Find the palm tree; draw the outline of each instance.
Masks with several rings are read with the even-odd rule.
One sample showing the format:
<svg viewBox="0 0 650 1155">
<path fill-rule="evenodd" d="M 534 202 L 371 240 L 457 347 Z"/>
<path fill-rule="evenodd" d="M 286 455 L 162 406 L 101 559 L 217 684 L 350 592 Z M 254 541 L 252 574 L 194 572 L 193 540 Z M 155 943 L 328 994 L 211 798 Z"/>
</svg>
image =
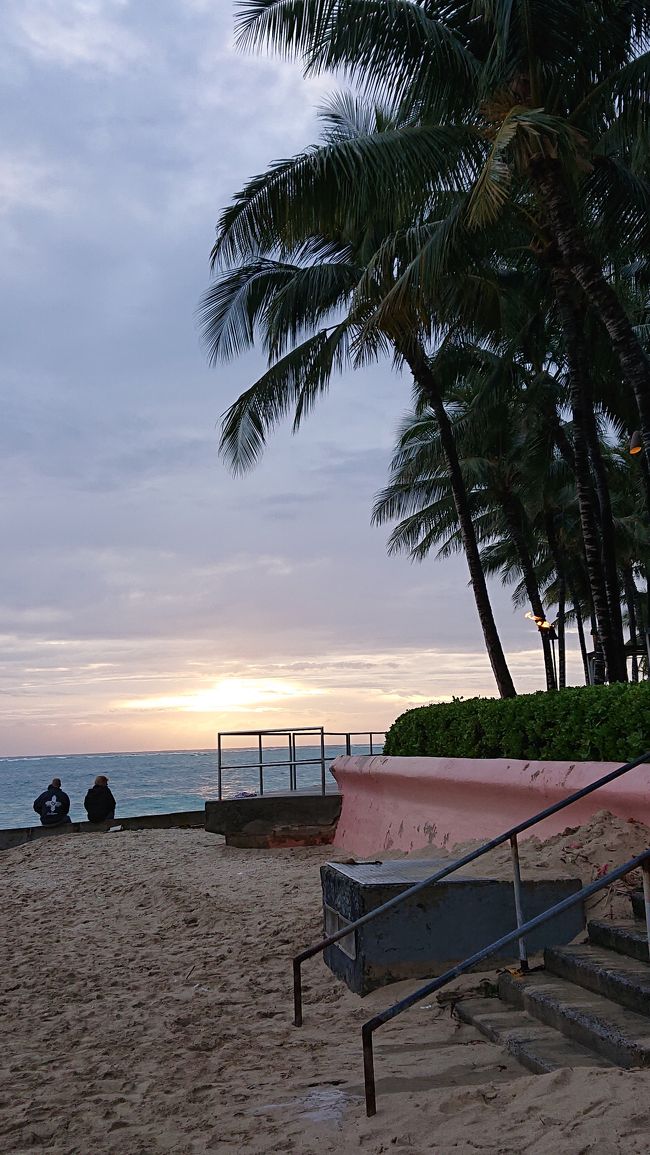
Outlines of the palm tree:
<svg viewBox="0 0 650 1155">
<path fill-rule="evenodd" d="M 250 466 L 262 450 L 268 430 L 293 407 L 295 430 L 318 396 L 327 389 L 332 372 L 346 366 L 355 367 L 391 350 L 398 365 L 408 366 L 417 387 L 435 412 L 485 644 L 501 696 L 513 696 L 515 691 L 495 623 L 456 450 L 439 383 L 427 349 L 431 334 L 431 321 L 409 308 L 407 299 L 377 320 L 376 307 L 389 292 L 397 272 L 362 262 L 379 250 L 385 234 L 399 222 L 402 205 L 397 201 L 363 214 L 343 212 L 336 201 L 318 216 L 318 202 L 298 203 L 298 223 L 292 218 L 288 202 L 268 210 L 268 182 L 260 178 L 236 202 L 235 210 L 253 199 L 261 209 L 263 243 L 269 251 L 282 251 L 283 260 L 253 253 L 261 246 L 261 238 L 253 245 L 238 233 L 238 212 L 224 213 L 214 258 L 236 243 L 238 255 L 247 250 L 247 261 L 225 271 L 205 295 L 200 313 L 211 361 L 236 355 L 259 338 L 269 356 L 269 369 L 230 407 L 223 420 L 221 450 L 236 470 Z M 325 140 L 317 155 L 325 165 L 332 155 L 348 152 L 357 139 L 366 140 L 371 122 L 378 135 L 390 136 L 395 125 L 387 113 L 366 107 L 344 96 L 327 106 Z M 292 166 L 283 165 L 284 178 L 299 180 L 304 158 L 299 156 Z M 470 306 L 474 310 L 475 278 Z M 304 233 L 307 224 L 314 232 Z"/>
<path fill-rule="evenodd" d="M 456 383 L 446 389 L 449 410 L 479 540 L 484 570 L 504 573 L 508 582 L 519 574 L 529 606 L 538 622 L 547 621 L 537 571 L 544 543 L 530 513 L 532 492 L 539 486 L 539 471 L 530 468 L 529 443 L 521 418 L 530 419 L 530 407 L 524 407 L 512 378 L 512 362 L 481 349 L 466 347 L 450 360 Z M 435 544 L 441 557 L 459 547 L 457 521 L 449 501 L 448 482 L 443 462 L 438 424 L 430 410 L 424 406 L 402 423 L 388 486 L 377 496 L 373 516 L 376 523 L 400 519 L 389 540 L 390 552 L 405 551 L 414 559 L 423 560 Z M 540 628 L 547 689 L 557 688 L 549 631 Z M 441 363 L 449 356 L 446 348 L 437 357 Z"/>
<path fill-rule="evenodd" d="M 636 401 L 646 454 L 650 463 L 650 368 L 643 346 L 609 274 L 613 257 L 612 236 L 617 251 L 648 247 L 650 195 L 647 167 L 650 118 L 650 9 L 644 0 L 548 0 L 544 5 L 522 0 L 399 0 L 378 4 L 362 0 L 240 0 L 237 22 L 238 43 L 245 49 L 267 44 L 301 60 L 309 73 L 340 69 L 368 94 L 381 96 L 417 112 L 430 147 L 413 156 L 414 135 L 398 129 L 398 140 L 373 142 L 347 171 L 347 203 L 355 201 L 357 178 L 388 190 L 402 184 L 413 200 L 422 204 L 460 180 L 467 195 L 464 206 L 456 204 L 446 228 L 413 230 L 413 258 L 401 278 L 427 292 L 453 248 L 466 243 L 467 233 L 499 220 L 509 230 L 513 216 L 531 228 L 531 242 L 560 273 L 566 270 L 604 326 Z M 444 156 L 438 155 L 444 132 L 448 137 Z M 603 252 L 592 239 L 608 241 Z M 563 277 L 554 279 L 560 292 Z"/>
<path fill-rule="evenodd" d="M 268 249 L 279 240 L 290 250 L 314 223 L 314 206 L 332 205 L 359 229 L 378 212 L 382 216 L 387 195 L 401 207 L 399 219 L 410 223 L 391 235 L 390 229 L 371 263 L 371 275 L 400 268 L 399 277 L 388 277 L 387 300 L 377 308 L 381 323 L 407 302 L 411 311 L 452 313 L 440 287 L 451 284 L 459 268 L 471 269 L 477 233 L 498 225 L 513 248 L 532 250 L 546 269 L 573 352 L 567 356 L 577 434 L 575 464 L 593 603 L 611 680 L 625 677 L 610 514 L 604 502 L 597 516 L 588 450 L 590 398 L 584 351 L 578 356 L 576 313 L 588 307 L 548 217 L 543 179 L 573 180 L 592 234 L 620 252 L 647 236 L 648 187 L 642 170 L 644 151 L 632 146 L 630 126 L 644 124 L 644 106 L 637 90 L 646 75 L 647 57 L 634 58 L 637 37 L 645 35 L 642 6 L 628 5 L 623 13 L 605 5 L 600 17 L 619 15 L 614 36 L 593 13 L 594 5 L 555 3 L 534 11 L 524 2 L 445 5 L 398 0 L 378 7 L 360 0 L 273 0 L 249 0 L 241 5 L 240 34 L 244 46 L 268 40 L 304 57 L 309 70 L 340 66 L 372 92 L 389 92 L 403 101 L 400 112 L 384 130 L 330 138 L 329 148 L 310 151 L 253 180 L 222 217 L 213 256 L 236 258 L 257 245 Z M 531 95 L 548 97 L 550 110 L 531 107 Z M 626 336 L 626 354 L 641 344 L 635 332 Z M 582 26 L 594 64 L 584 54 L 578 31 Z M 598 475 L 597 445 L 591 438 L 592 461 Z M 576 71 L 576 41 L 581 44 L 581 67 Z M 608 548 L 600 551 L 599 534 L 608 535 Z M 596 66 L 610 70 L 603 81 Z M 642 428 L 645 420 L 636 388 Z"/>
<path fill-rule="evenodd" d="M 577 224 L 596 238 L 598 259 L 621 261 L 647 233 L 644 147 L 631 147 L 632 126 L 644 125 L 644 105 L 637 89 L 645 83 L 647 57 L 634 58 L 634 38 L 645 35 L 644 6 L 626 4 L 612 36 L 593 15 L 593 5 L 553 2 L 542 10 L 520 0 L 503 3 L 422 4 L 398 0 L 379 6 L 359 0 L 243 0 L 239 28 L 243 41 L 271 40 L 303 56 L 311 70 L 342 66 L 369 91 L 399 98 L 402 107 L 377 130 L 376 117 L 347 134 L 345 113 L 325 146 L 283 163 L 250 182 L 221 219 L 213 258 L 243 263 L 261 253 L 316 260 L 327 254 L 328 236 L 354 237 L 355 259 L 365 270 L 353 298 L 358 319 L 363 316 L 363 345 L 389 340 L 404 362 L 416 360 L 421 380 L 431 368 L 425 341 L 433 327 L 468 325 L 469 284 L 475 283 L 475 299 L 489 296 L 497 327 L 503 329 L 503 243 L 542 263 L 568 333 L 564 355 L 572 385 L 580 507 L 599 634 L 604 639 L 610 678 L 621 677 L 622 636 L 614 554 L 600 548 L 600 537 L 612 533 L 606 499 L 595 510 L 593 475 L 599 478 L 598 445 L 593 436 L 591 385 L 578 344 L 577 311 L 599 303 L 583 289 L 548 215 L 541 183 L 560 177 L 569 188 Z M 264 412 L 245 394 L 230 412 L 229 436 L 236 440 L 238 422 L 243 433 L 239 448 L 256 437 L 258 449 L 268 428 L 286 408 L 276 406 L 286 361 L 269 367 Z M 337 332 L 313 336 L 308 384 L 293 381 L 298 421 L 324 384 L 315 367 L 322 349 L 326 362 L 340 356 Z M 494 254 L 492 276 L 476 275 L 477 247 Z M 576 27 L 584 28 L 588 52 L 576 64 Z M 612 3 L 603 3 L 600 17 L 613 16 Z M 532 107 L 531 95 L 544 96 L 544 107 Z M 591 136 L 580 137 L 575 125 L 588 125 Z M 421 330 L 413 351 L 410 335 Z"/>
</svg>

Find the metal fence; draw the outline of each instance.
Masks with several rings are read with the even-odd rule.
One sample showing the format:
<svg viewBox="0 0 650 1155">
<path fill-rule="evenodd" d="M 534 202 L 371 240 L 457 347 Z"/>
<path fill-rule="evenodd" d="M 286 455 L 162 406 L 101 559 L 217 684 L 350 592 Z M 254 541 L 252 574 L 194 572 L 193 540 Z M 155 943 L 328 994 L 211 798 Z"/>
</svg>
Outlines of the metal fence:
<svg viewBox="0 0 650 1155">
<path fill-rule="evenodd" d="M 287 772 L 287 788 L 290 793 L 298 790 L 298 773 L 300 769 L 315 766 L 319 767 L 320 789 L 322 794 L 326 793 L 327 785 L 326 770 L 340 753 L 350 754 L 366 752 L 373 755 L 381 752 L 385 735 L 384 731 L 340 732 L 326 732 L 324 726 L 292 727 L 274 729 L 218 732 L 217 741 L 218 799 L 223 799 L 224 777 L 230 771 L 254 770 L 257 774 L 257 792 L 262 797 L 265 792 L 265 772 L 283 767 Z M 255 750 L 258 757 L 241 762 L 225 761 L 225 756 L 236 754 L 241 745 L 241 738 L 254 739 L 247 751 Z M 286 743 L 286 757 L 264 758 L 271 750 L 276 754 L 282 751 Z M 237 739 L 237 747 L 224 747 L 224 739 Z M 314 741 L 307 746 L 299 744 L 310 738 Z M 269 745 L 268 739 L 273 739 L 273 746 Z M 333 743 L 331 739 L 342 739 Z"/>
</svg>

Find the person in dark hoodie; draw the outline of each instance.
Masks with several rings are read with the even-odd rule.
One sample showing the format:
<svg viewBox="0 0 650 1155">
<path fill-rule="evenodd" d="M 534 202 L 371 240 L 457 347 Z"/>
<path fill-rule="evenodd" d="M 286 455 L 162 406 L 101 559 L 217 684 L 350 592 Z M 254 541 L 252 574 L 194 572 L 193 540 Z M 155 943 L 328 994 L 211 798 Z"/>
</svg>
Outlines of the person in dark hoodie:
<svg viewBox="0 0 650 1155">
<path fill-rule="evenodd" d="M 47 789 L 39 795 L 33 804 L 33 809 L 39 815 L 42 826 L 55 826 L 70 822 L 69 814 L 70 802 L 69 796 L 61 789 L 61 780 L 55 776 Z"/>
<path fill-rule="evenodd" d="M 103 775 L 98 775 L 95 780 L 94 784 L 88 791 L 84 800 L 84 806 L 88 816 L 88 820 L 92 823 L 99 823 L 113 819 L 115 811 L 116 801 L 108 785 L 108 778 Z"/>
</svg>

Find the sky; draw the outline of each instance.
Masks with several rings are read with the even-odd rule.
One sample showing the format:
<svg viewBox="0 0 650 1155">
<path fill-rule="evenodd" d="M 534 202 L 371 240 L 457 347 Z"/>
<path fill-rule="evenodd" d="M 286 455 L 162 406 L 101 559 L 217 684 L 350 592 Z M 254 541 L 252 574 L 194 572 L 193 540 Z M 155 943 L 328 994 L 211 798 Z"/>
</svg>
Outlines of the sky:
<svg viewBox="0 0 650 1155">
<path fill-rule="evenodd" d="M 317 139 L 316 107 L 334 81 L 303 79 L 298 68 L 269 55 L 243 55 L 234 48 L 232 0 L 4 0 L 0 17 L 0 198 L 2 401 L 0 436 L 2 566 L 0 576 L 0 756 L 212 747 L 218 731 L 316 725 L 339 731 L 384 730 L 404 710 L 433 700 L 495 692 L 462 557 L 417 565 L 385 553 L 389 529 L 369 525 L 373 496 L 385 484 L 396 427 L 409 405 L 410 382 L 385 363 L 339 378 L 296 437 L 280 428 L 254 472 L 234 479 L 218 456 L 220 416 L 264 367 L 256 352 L 216 370 L 208 366 L 197 325 L 196 308 L 210 281 L 209 256 L 219 212 L 247 179 Z M 536 630 L 498 585 L 492 588 L 498 623 L 519 691 L 541 689 L 543 673 Z M 580 680 L 575 656 L 569 672 Z"/>
</svg>

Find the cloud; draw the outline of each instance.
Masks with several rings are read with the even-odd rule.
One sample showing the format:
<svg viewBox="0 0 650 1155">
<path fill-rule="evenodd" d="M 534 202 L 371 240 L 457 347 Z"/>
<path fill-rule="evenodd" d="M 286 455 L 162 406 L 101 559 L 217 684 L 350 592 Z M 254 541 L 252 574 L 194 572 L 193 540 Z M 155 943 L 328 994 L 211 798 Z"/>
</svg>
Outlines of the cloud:
<svg viewBox="0 0 650 1155">
<path fill-rule="evenodd" d="M 5 216 L 15 211 L 36 210 L 51 212 L 61 212 L 66 203 L 67 196 L 62 175 L 55 165 L 49 164 L 44 159 L 33 156 L 5 152 L 0 154 L 0 215 Z"/>
<path fill-rule="evenodd" d="M 21 49 L 36 61 L 67 68 L 98 68 L 114 74 L 119 73 L 140 61 L 145 55 L 145 44 L 127 25 L 129 0 L 13 0 L 6 4 L 5 18 L 8 22 L 10 36 L 16 48 Z"/>
<path fill-rule="evenodd" d="M 217 727 L 232 728 L 233 712 L 121 708 L 128 701 L 204 701 L 226 680 L 299 687 L 300 694 L 239 706 L 236 721 L 328 723 L 333 729 L 383 727 L 406 705 L 453 693 L 492 692 L 493 682 L 462 558 L 416 566 L 384 552 L 389 529 L 369 526 L 373 495 L 385 482 L 397 423 L 410 401 L 410 380 L 384 362 L 336 379 L 295 438 L 286 422 L 275 432 L 256 470 L 234 479 L 217 456 L 220 414 L 260 373 L 264 362 L 254 351 L 231 365 L 208 369 L 194 313 L 209 279 L 208 260 L 218 214 L 246 179 L 315 139 L 315 106 L 330 81 L 304 82 L 298 67 L 263 54 L 245 57 L 233 49 L 231 1 L 144 4 L 72 0 L 10 0 L 4 7 L 0 176 L 1 307 L 3 354 L 0 437 L 0 532 L 3 543 L 0 684 L 0 753 L 213 745 Z M 544 670 L 521 614 L 512 615 L 508 595 L 494 587 L 496 614 L 522 689 L 542 684 Z"/>
<path fill-rule="evenodd" d="M 176 711 L 214 715 L 218 713 L 234 714 L 250 710 L 271 709 L 291 703 L 294 699 L 318 696 L 325 692 L 282 679 L 255 679 L 248 677 L 231 677 L 222 679 L 211 686 L 189 693 L 176 695 L 129 699 L 115 703 L 115 708 L 121 710 Z"/>
</svg>

